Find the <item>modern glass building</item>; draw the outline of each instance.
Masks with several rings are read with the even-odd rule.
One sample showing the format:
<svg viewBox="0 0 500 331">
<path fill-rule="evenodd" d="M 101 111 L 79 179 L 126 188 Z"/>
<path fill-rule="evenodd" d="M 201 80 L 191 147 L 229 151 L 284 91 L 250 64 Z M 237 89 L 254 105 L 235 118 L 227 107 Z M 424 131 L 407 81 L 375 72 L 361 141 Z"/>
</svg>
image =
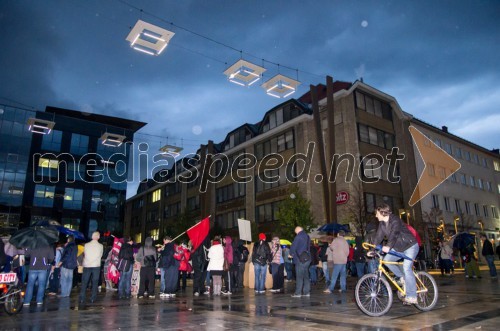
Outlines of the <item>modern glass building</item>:
<svg viewBox="0 0 500 331">
<path fill-rule="evenodd" d="M 36 221 L 55 220 L 68 227 L 79 230 L 88 236 L 91 232 L 98 230 L 121 234 L 123 230 L 123 207 L 126 195 L 128 167 L 134 133 L 147 123 L 108 116 L 52 107 L 47 107 L 45 112 L 29 110 L 7 106 L 1 106 L 0 117 L 1 128 L 0 169 L 1 192 L 0 197 L 0 220 L 3 232 L 12 232 L 18 228 L 28 226 Z"/>
</svg>

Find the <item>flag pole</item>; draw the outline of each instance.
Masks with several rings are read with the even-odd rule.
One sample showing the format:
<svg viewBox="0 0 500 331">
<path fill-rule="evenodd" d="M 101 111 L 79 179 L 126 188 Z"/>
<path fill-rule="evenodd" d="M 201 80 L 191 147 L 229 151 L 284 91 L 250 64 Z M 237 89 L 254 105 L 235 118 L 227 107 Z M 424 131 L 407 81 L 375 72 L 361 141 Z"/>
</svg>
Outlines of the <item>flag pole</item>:
<svg viewBox="0 0 500 331">
<path fill-rule="evenodd" d="M 192 226 L 188 229 L 177 236 L 171 240 L 173 242 L 174 241 L 183 235 L 188 231 L 195 227 L 196 226 L 204 220 L 205 218 L 204 219 L 201 220 L 194 225 Z M 210 215 L 207 217 L 206 218 L 209 218 L 212 216 Z"/>
</svg>

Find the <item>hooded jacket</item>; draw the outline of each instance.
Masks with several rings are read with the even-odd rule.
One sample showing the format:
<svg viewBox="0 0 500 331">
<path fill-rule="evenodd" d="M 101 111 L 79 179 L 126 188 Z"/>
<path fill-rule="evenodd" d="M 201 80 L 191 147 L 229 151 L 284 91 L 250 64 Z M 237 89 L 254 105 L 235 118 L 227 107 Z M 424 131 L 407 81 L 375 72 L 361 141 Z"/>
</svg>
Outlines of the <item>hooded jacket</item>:
<svg viewBox="0 0 500 331">
<path fill-rule="evenodd" d="M 223 239 L 225 240 L 224 253 L 224 258 L 231 266 L 233 263 L 233 253 L 232 240 L 230 236 L 227 236 Z"/>
<path fill-rule="evenodd" d="M 51 265 L 54 260 L 54 248 L 50 246 L 45 246 L 34 249 L 27 248 L 26 253 L 26 257 L 30 257 L 30 263 L 29 261 L 30 270 L 47 270 L 51 268 Z"/>
<path fill-rule="evenodd" d="M 155 249 L 152 244 L 153 244 L 153 240 L 151 237 L 147 237 L 145 241 L 145 243 L 143 247 L 139 249 L 135 257 L 136 261 L 140 263 L 143 268 L 145 266 L 144 259 L 147 255 L 148 256 L 154 260 L 155 264 L 157 259 L 157 254 Z"/>
<path fill-rule="evenodd" d="M 75 243 L 73 242 L 69 242 L 64 248 L 61 258 L 60 263 L 61 261 L 61 266 L 67 269 L 75 269 L 77 266 L 77 247 Z"/>
</svg>

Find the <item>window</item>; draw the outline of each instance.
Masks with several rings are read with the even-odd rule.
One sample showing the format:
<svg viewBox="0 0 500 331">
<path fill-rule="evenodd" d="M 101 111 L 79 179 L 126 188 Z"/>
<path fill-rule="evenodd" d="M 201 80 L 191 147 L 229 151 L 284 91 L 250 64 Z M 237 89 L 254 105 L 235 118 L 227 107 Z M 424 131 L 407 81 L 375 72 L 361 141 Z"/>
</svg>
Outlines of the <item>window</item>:
<svg viewBox="0 0 500 331">
<path fill-rule="evenodd" d="M 47 207 L 52 207 L 53 205 L 54 198 L 55 192 L 55 186 L 37 185 L 35 187 L 35 191 L 33 204 L 34 206 Z"/>
<path fill-rule="evenodd" d="M 246 185 L 245 183 L 233 182 L 233 183 L 216 189 L 216 201 L 217 203 L 221 203 L 230 200 L 242 197 L 244 197 L 246 193 Z"/>
<path fill-rule="evenodd" d="M 67 188 L 65 189 L 64 200 L 64 208 L 69 209 L 81 209 L 82 207 L 83 194 L 83 190 L 79 189 Z"/>
<path fill-rule="evenodd" d="M 467 161 L 471 161 L 471 153 L 469 151 L 465 151 L 464 154 L 465 154 L 465 158 Z"/>
<path fill-rule="evenodd" d="M 483 167 L 488 168 L 488 163 L 486 158 L 482 158 L 482 161 L 481 159 Z"/>
<path fill-rule="evenodd" d="M 79 155 L 84 155 L 88 153 L 88 151 L 89 137 L 84 135 L 73 133 L 71 137 L 71 142 L 70 151 L 72 154 Z"/>
<path fill-rule="evenodd" d="M 161 198 L 161 189 L 156 189 L 158 190 L 153 191 L 151 197 L 151 202 L 154 203 L 160 200 Z"/>
<path fill-rule="evenodd" d="M 475 187 L 475 180 L 474 176 L 470 176 L 470 185 L 471 187 Z"/>
<path fill-rule="evenodd" d="M 483 209 L 484 217 L 488 217 L 489 216 L 488 213 L 488 207 L 485 205 L 483 205 Z"/>
<path fill-rule="evenodd" d="M 466 214 L 470 215 L 471 214 L 471 210 L 470 203 L 469 201 L 465 201 L 465 206 Z"/>
<path fill-rule="evenodd" d="M 53 178 L 58 178 L 59 162 L 58 160 L 53 160 L 45 158 L 40 158 L 38 164 L 38 169 L 37 174 L 43 177 L 43 176 L 47 176 Z"/>
<path fill-rule="evenodd" d="M 445 148 L 444 148 L 446 152 L 450 155 L 452 155 L 452 147 L 449 143 L 445 143 L 445 147 L 444 145 Z"/>
<path fill-rule="evenodd" d="M 479 158 L 477 154 L 473 154 L 473 159 L 475 163 L 479 165 Z"/>
<path fill-rule="evenodd" d="M 432 198 L 433 208 L 438 208 L 439 210 L 439 197 L 438 195 L 434 195 L 433 193 Z"/>
<path fill-rule="evenodd" d="M 460 180 L 462 185 L 467 185 L 466 175 L 462 173 L 460 173 Z"/>
<path fill-rule="evenodd" d="M 53 130 L 50 134 L 43 135 L 42 142 L 42 147 L 41 145 L 42 150 L 52 151 L 56 151 L 57 152 L 61 150 L 62 132 L 57 130 Z"/>
<path fill-rule="evenodd" d="M 455 154 L 457 157 L 458 158 L 462 159 L 462 151 L 460 147 L 457 147 L 455 150 Z"/>
<path fill-rule="evenodd" d="M 255 145 L 256 157 L 259 160 L 268 155 L 272 153 L 282 152 L 283 150 L 294 148 L 294 138 L 293 131 L 289 130 L 283 134 L 279 135 L 261 143 Z"/>
<path fill-rule="evenodd" d="M 456 183 L 457 183 L 457 180 L 456 173 L 454 173 L 450 176 L 451 182 Z"/>
<path fill-rule="evenodd" d="M 495 171 L 500 171 L 500 162 L 495 160 L 493 162 Z"/>
<path fill-rule="evenodd" d="M 491 182 L 487 181 L 486 182 L 486 190 L 490 192 L 492 192 L 492 186 Z"/>
<path fill-rule="evenodd" d="M 364 158 L 362 159 L 363 163 L 362 165 L 363 167 L 363 173 L 364 177 L 369 178 L 376 178 L 377 180 L 382 179 L 382 164 L 377 159 L 373 158 Z"/>
<path fill-rule="evenodd" d="M 196 195 L 196 196 L 188 198 L 186 204 L 186 208 L 188 211 L 192 211 L 200 208 L 200 204 L 199 195 Z"/>
<path fill-rule="evenodd" d="M 484 189 L 483 184 L 483 180 L 480 178 L 477 179 L 477 184 L 478 188 L 482 190 Z"/>
<path fill-rule="evenodd" d="M 181 203 L 179 202 L 177 202 L 166 206 L 164 210 L 164 217 L 166 218 L 173 217 L 179 214 L 181 210 Z"/>
<path fill-rule="evenodd" d="M 492 216 L 493 218 L 498 219 L 499 217 L 496 206 L 491 206 Z"/>
<path fill-rule="evenodd" d="M 456 199 L 455 200 L 455 211 L 459 214 L 461 213 L 462 209 L 461 210 L 461 205 L 460 200 Z"/>
<path fill-rule="evenodd" d="M 437 146 L 442 147 L 442 144 L 440 139 L 439 138 L 435 138 L 434 142 Z"/>
<path fill-rule="evenodd" d="M 242 209 L 243 210 L 232 211 L 227 213 L 221 214 L 216 216 L 216 223 L 221 227 L 225 229 L 230 229 L 236 227 L 237 227 L 238 223 L 238 221 L 237 223 L 238 218 L 245 219 L 246 217 L 246 210 Z"/>
<path fill-rule="evenodd" d="M 378 117 L 386 119 L 392 121 L 392 113 L 391 108 L 389 104 L 380 100 L 373 98 L 372 96 L 366 95 L 356 90 L 356 106 L 358 109 L 363 110 Z"/>
<path fill-rule="evenodd" d="M 451 211 L 450 198 L 448 197 L 444 197 L 445 210 L 447 211 Z"/>
<path fill-rule="evenodd" d="M 480 210 L 479 205 L 478 203 L 474 203 L 475 214 L 476 216 L 480 216 Z"/>
<path fill-rule="evenodd" d="M 428 169 L 428 175 L 434 177 L 435 175 L 435 168 L 433 164 L 428 163 L 427 165 Z"/>
<path fill-rule="evenodd" d="M 278 211 L 279 205 L 282 201 L 279 201 L 271 203 L 256 206 L 256 222 L 260 223 L 273 221 L 276 220 L 276 212 Z"/>
<path fill-rule="evenodd" d="M 365 197 L 366 211 L 369 213 L 371 213 L 375 211 L 376 205 L 375 195 L 370 193 L 365 193 Z"/>
<path fill-rule="evenodd" d="M 359 138 L 360 141 L 388 149 L 392 149 L 394 146 L 394 135 L 362 124 L 358 124 L 358 128 Z"/>
<path fill-rule="evenodd" d="M 91 211 L 97 212 L 100 211 L 102 200 L 103 202 L 102 194 L 103 193 L 97 190 L 93 190 L 92 192 L 91 205 Z M 137 199 L 133 204 L 133 208 L 137 210 L 136 205 Z"/>
</svg>

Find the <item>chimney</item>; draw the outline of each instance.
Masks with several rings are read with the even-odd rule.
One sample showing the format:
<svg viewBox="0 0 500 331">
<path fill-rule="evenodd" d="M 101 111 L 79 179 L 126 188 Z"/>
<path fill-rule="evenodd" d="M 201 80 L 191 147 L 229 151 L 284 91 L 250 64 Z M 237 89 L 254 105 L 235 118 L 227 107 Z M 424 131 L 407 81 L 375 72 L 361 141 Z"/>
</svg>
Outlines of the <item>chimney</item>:
<svg viewBox="0 0 500 331">
<path fill-rule="evenodd" d="M 448 127 L 446 126 L 442 126 L 442 131 L 446 133 L 448 133 Z"/>
<path fill-rule="evenodd" d="M 492 149 L 491 152 L 496 154 L 500 154 L 500 149 Z"/>
</svg>

